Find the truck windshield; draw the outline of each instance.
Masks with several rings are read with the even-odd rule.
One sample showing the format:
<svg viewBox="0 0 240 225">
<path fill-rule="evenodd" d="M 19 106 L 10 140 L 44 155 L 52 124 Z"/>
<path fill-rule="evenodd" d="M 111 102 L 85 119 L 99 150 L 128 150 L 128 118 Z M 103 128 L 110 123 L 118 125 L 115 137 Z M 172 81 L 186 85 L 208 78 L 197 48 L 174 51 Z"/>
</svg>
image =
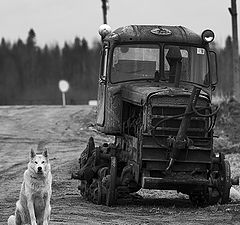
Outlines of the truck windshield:
<svg viewBox="0 0 240 225">
<path fill-rule="evenodd" d="M 154 79 L 155 72 L 159 69 L 160 55 L 160 45 L 122 45 L 115 47 L 113 54 L 111 73 L 111 80 L 113 83 L 117 82 L 133 80 L 146 79 Z"/>
<path fill-rule="evenodd" d="M 180 82 L 182 81 L 200 84 L 200 85 L 209 86 L 210 82 L 210 78 L 208 64 L 208 59 L 206 50 L 203 48 L 184 46 L 180 46 L 166 45 L 164 48 L 164 79 L 171 83 L 175 83 L 178 78 Z"/>
<path fill-rule="evenodd" d="M 209 73 L 207 51 L 203 48 L 186 46 L 166 45 L 161 49 L 161 45 L 138 45 L 134 44 L 132 45 L 122 45 L 114 47 L 111 70 L 111 82 L 115 83 L 134 80 L 156 80 L 156 75 L 158 75 L 159 82 L 171 83 L 180 82 L 196 83 L 205 86 L 209 86 L 210 78 Z M 165 53 L 161 54 L 161 50 Z M 162 54 L 163 58 L 161 58 Z"/>
</svg>

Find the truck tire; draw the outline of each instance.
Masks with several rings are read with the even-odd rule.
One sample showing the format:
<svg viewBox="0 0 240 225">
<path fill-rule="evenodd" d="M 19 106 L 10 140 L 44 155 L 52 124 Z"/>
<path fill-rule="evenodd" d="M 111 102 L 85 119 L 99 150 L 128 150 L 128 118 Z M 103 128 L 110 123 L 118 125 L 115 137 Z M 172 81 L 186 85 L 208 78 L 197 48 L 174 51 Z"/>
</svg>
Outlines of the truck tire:
<svg viewBox="0 0 240 225">
<path fill-rule="evenodd" d="M 231 184 L 231 174 L 230 165 L 229 161 L 225 160 L 224 160 L 220 163 L 222 164 L 221 173 L 221 198 L 220 203 L 223 204 L 227 204 L 229 201 L 230 192 Z"/>
</svg>

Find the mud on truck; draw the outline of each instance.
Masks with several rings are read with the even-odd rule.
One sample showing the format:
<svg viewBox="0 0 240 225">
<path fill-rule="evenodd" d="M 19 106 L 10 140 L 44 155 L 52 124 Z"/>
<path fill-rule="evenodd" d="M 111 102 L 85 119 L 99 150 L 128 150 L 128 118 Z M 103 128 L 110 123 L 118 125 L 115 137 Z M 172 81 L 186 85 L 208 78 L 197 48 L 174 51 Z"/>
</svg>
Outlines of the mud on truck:
<svg viewBox="0 0 240 225">
<path fill-rule="evenodd" d="M 212 94 L 217 83 L 217 65 L 216 54 L 210 50 L 209 43 L 214 40 L 214 33 L 210 30 L 204 30 L 201 36 L 184 27 L 178 26 L 131 25 L 119 28 L 112 32 L 108 25 L 102 25 L 99 30 L 102 40 L 102 50 L 99 80 L 97 116 L 97 130 L 115 137 L 114 143 L 105 143 L 97 148 L 91 136 L 86 148 L 79 157 L 80 169 L 71 176 L 81 181 L 79 187 L 82 196 L 91 201 L 98 204 L 113 205 L 125 194 L 136 192 L 141 189 L 174 190 L 188 195 L 194 205 L 203 206 L 219 203 L 224 204 L 228 202 L 231 185 L 238 182 L 231 178 L 230 165 L 222 153 L 213 153 L 213 131 L 218 110 L 211 104 Z"/>
</svg>

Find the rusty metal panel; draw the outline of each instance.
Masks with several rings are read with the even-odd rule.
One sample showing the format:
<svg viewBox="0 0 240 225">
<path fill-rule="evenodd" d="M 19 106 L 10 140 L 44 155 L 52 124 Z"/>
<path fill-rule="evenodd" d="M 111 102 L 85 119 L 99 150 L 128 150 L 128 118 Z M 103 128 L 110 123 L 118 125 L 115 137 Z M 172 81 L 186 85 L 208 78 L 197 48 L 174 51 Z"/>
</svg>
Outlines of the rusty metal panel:
<svg viewBox="0 0 240 225">
<path fill-rule="evenodd" d="M 187 177 L 186 178 L 182 177 L 173 179 L 174 178 L 169 179 L 165 178 L 144 177 L 143 176 L 142 182 L 142 186 L 143 188 L 152 189 L 166 189 L 168 190 L 172 188 L 173 189 L 175 189 L 177 187 L 187 185 L 200 185 L 198 186 L 205 185 L 210 185 L 210 184 L 209 180 L 201 178 Z"/>
<path fill-rule="evenodd" d="M 204 162 L 194 161 L 188 161 L 190 162 L 185 161 L 181 161 L 177 160 L 172 168 L 172 171 L 175 172 L 188 172 L 199 171 L 197 172 L 203 171 L 203 172 L 210 168 L 210 162 L 208 161 Z M 164 160 L 160 161 L 147 161 L 143 162 L 144 167 L 142 168 L 146 168 L 148 170 L 156 170 L 165 171 L 167 167 L 168 163 L 168 160 Z"/>
<path fill-rule="evenodd" d="M 189 95 L 168 96 L 164 96 L 154 95 L 156 96 L 152 96 L 150 101 L 152 106 L 157 106 L 162 104 L 172 106 L 170 105 L 177 107 L 177 105 L 187 105 L 189 101 Z M 205 107 L 209 104 L 208 99 L 203 98 L 199 98 L 197 102 L 197 106 L 202 107 L 206 106 Z"/>
<path fill-rule="evenodd" d="M 110 35 L 106 36 L 104 40 L 114 42 L 134 42 L 138 41 L 149 42 L 160 42 L 185 43 L 190 44 L 201 45 L 202 47 L 203 43 L 201 37 L 197 34 L 190 30 L 184 27 L 180 26 L 172 26 L 152 25 L 130 25 L 132 26 L 127 26 L 121 27 L 112 32 Z M 167 32 L 163 35 L 159 35 L 162 33 L 157 32 L 158 28 L 160 30 L 164 30 Z"/>
<path fill-rule="evenodd" d="M 107 134 L 117 134 L 121 133 L 122 123 L 121 125 L 122 107 L 122 101 L 119 86 L 114 86 L 116 87 L 107 87 L 106 93 L 105 106 L 105 113 L 104 118 L 105 116 L 103 127 L 98 127 L 98 130 Z"/>
</svg>

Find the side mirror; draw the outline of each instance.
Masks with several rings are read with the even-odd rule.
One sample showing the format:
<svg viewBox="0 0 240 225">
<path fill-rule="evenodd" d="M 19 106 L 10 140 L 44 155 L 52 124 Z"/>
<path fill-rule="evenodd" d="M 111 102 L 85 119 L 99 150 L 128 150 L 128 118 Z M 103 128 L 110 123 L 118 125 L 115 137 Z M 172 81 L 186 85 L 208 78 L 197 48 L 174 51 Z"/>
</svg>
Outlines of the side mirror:
<svg viewBox="0 0 240 225">
<path fill-rule="evenodd" d="M 210 58 L 209 60 L 210 62 L 210 68 L 211 80 L 211 84 L 212 86 L 216 86 L 217 82 L 218 82 L 218 78 L 217 63 L 217 56 L 215 52 L 213 51 L 208 52 L 211 54 L 209 54 Z"/>
</svg>

